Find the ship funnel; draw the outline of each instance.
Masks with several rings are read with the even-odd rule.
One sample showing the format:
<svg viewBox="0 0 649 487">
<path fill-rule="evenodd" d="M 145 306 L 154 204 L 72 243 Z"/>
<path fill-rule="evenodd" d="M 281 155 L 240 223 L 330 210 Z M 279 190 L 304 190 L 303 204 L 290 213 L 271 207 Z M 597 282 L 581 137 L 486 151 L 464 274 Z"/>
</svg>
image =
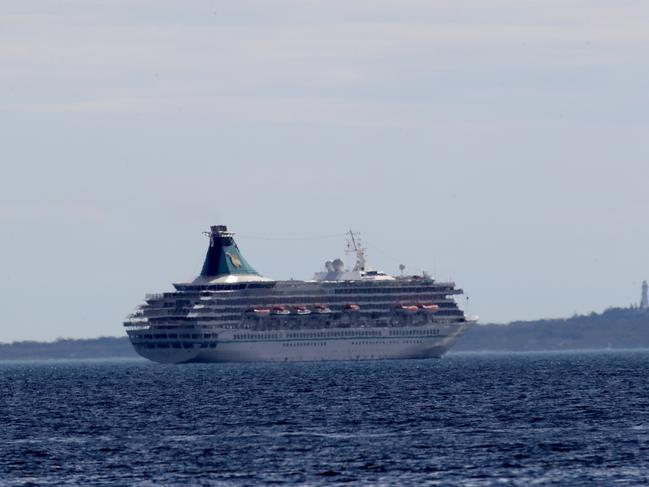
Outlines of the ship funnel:
<svg viewBox="0 0 649 487">
<path fill-rule="evenodd" d="M 201 272 L 200 276 L 211 277 L 235 274 L 248 274 L 259 275 L 247 262 L 242 256 L 234 239 L 234 233 L 228 231 L 226 225 L 215 225 L 210 227 L 210 232 L 204 232 L 210 237 L 210 242 Z"/>
</svg>

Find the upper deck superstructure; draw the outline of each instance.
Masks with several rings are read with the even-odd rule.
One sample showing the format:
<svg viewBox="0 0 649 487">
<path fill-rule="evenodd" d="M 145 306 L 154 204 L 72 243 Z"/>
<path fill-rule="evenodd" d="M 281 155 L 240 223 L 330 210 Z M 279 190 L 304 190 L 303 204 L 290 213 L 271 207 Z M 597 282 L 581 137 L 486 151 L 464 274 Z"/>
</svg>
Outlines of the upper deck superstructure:
<svg viewBox="0 0 649 487">
<path fill-rule="evenodd" d="M 441 356 L 472 322 L 458 307 L 453 297 L 463 292 L 451 282 L 438 282 L 427 276 L 394 277 L 368 268 L 361 243 L 352 243 L 357 265 L 350 271 L 345 271 L 340 261 L 326 262 L 326 272 L 318 273 L 312 281 L 275 281 L 261 276 L 246 262 L 226 226 L 213 226 L 209 234 L 210 243 L 200 275 L 192 281 L 174 284 L 175 291 L 145 297 L 145 302 L 124 323 L 136 351 L 145 357 L 164 362 L 263 360 L 312 360 Z"/>
</svg>

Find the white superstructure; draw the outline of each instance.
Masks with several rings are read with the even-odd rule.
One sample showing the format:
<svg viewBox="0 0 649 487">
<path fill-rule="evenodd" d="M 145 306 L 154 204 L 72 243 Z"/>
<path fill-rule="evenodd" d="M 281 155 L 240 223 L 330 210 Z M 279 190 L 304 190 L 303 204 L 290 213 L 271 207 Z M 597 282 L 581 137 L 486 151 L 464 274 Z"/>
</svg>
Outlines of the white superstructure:
<svg viewBox="0 0 649 487">
<path fill-rule="evenodd" d="M 145 358 L 164 363 L 207 362 L 344 360 L 441 357 L 476 320 L 467 318 L 452 297 L 463 292 L 451 282 L 438 282 L 427 276 L 394 277 L 368 267 L 363 249 L 355 234 L 350 232 L 349 250 L 356 255 L 356 264 L 351 271 L 345 270 L 340 258 L 325 264 L 326 271 L 316 274 L 313 281 L 274 281 L 258 275 L 242 256 L 230 232 L 223 226 L 213 226 L 209 232 L 210 243 L 201 274 L 190 282 L 173 284 L 176 291 L 146 296 L 145 301 L 124 323 L 135 350 Z"/>
</svg>

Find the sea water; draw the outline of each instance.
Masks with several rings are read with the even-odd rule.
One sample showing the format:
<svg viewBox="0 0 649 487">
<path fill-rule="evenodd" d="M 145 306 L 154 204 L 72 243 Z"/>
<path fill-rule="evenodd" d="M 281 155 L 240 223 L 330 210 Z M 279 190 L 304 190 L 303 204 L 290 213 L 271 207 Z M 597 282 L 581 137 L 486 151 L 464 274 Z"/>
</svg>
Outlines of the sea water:
<svg viewBox="0 0 649 487">
<path fill-rule="evenodd" d="M 449 355 L 440 360 L 266 364 L 161 365 L 143 361 L 105 361 L 0 363 L 0 485 L 248 485 L 271 484 L 325 485 L 582 485 L 642 484 L 649 481 L 649 352 L 627 352 Z"/>
</svg>

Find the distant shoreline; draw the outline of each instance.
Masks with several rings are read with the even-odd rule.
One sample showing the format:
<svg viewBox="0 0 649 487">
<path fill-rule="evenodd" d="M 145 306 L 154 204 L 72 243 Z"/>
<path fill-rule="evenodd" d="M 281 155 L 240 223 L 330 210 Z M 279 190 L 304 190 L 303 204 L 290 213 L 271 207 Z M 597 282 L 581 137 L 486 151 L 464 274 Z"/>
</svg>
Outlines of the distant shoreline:
<svg viewBox="0 0 649 487">
<path fill-rule="evenodd" d="M 527 352 L 613 351 L 637 351 L 649 349 L 649 311 L 632 308 L 611 308 L 599 314 L 580 315 L 565 319 L 557 319 L 516 322 L 505 324 L 488 324 L 475 326 L 467 332 L 449 352 L 454 354 L 466 352 L 476 353 Z M 88 339 L 61 339 L 51 342 L 23 341 L 8 343 L 0 343 L 0 361 L 17 361 L 71 359 L 106 359 L 139 358 L 126 336 L 120 337 L 103 337 Z"/>
<path fill-rule="evenodd" d="M 622 348 L 618 349 L 606 348 L 584 349 L 568 349 L 546 350 L 528 350 L 522 351 L 500 350 L 462 351 L 456 351 L 452 349 L 445 355 L 517 355 L 554 354 L 587 353 L 626 353 L 649 352 L 649 347 L 644 347 L 640 348 Z"/>
</svg>

